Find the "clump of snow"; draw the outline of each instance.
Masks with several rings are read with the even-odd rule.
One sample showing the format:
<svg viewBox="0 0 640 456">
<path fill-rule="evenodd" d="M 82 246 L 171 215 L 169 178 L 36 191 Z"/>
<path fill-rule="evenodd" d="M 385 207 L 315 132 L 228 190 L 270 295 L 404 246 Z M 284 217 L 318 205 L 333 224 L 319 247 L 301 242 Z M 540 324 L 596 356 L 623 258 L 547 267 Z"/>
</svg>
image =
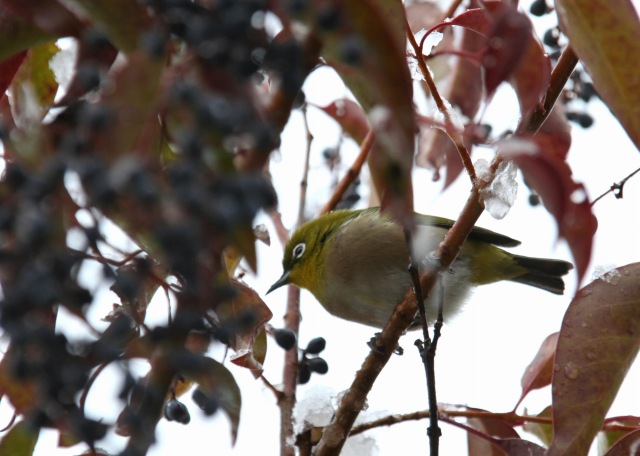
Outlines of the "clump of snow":
<svg viewBox="0 0 640 456">
<path fill-rule="evenodd" d="M 600 265 L 595 268 L 593 275 L 593 280 L 602 280 L 615 286 L 619 282 L 621 275 L 620 271 L 612 264 L 608 264 L 606 265 Z"/>
</svg>

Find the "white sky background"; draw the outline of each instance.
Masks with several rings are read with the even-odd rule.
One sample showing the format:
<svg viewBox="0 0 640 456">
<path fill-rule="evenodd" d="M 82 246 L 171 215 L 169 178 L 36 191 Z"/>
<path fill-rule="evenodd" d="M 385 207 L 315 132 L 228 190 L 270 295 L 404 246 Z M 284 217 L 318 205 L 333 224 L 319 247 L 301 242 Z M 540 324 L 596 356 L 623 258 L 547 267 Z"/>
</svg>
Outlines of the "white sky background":
<svg viewBox="0 0 640 456">
<path fill-rule="evenodd" d="M 520 396 L 520 377 L 545 337 L 560 328 L 561 320 L 576 287 L 574 274 L 567 279 L 567 294 L 560 297 L 522 285 L 506 282 L 477 289 L 460 315 L 444 326 L 436 360 L 438 401 L 449 404 L 464 404 L 497 412 L 511 411 Z M 193 420 L 186 426 L 161 420 L 157 430 L 158 444 L 149 452 L 149 456 L 186 455 L 267 455 L 279 453 L 279 414 L 274 396 L 247 371 L 226 362 L 243 391 L 243 410 L 236 448 L 230 448 L 228 420 L 221 412 L 206 420 L 187 394 L 184 398 Z M 327 348 L 321 355 L 329 362 L 329 371 L 325 376 L 313 375 L 309 384 L 298 387 L 298 399 L 334 396 L 347 389 L 369 350 L 366 343 L 375 330 L 330 316 L 307 291 L 302 293 L 301 347 L 319 335 L 327 338 Z M 602 102 L 594 101 L 587 108 L 597 122 L 587 131 L 573 125 L 573 144 L 568 158 L 576 180 L 584 182 L 592 199 L 640 166 L 640 155 Z M 626 183 L 622 201 L 608 195 L 593 208 L 599 221 L 591 269 L 604 265 L 620 266 L 640 260 L 640 246 L 636 240 L 640 230 L 640 175 Z M 418 335 L 412 333 L 400 339 L 406 355 L 393 357 L 380 376 L 369 397 L 369 408 L 363 415 L 364 422 L 392 413 L 413 412 L 427 407 L 424 371 L 413 342 Z M 485 213 L 478 224 L 523 241 L 521 246 L 511 250 L 519 254 L 572 260 L 564 242 L 557 242 L 555 223 L 542 207 L 533 208 L 527 203 L 528 191 L 520 181 L 518 200 L 506 218 L 498 222 Z M 296 111 L 284 132 L 282 151 L 273 155 L 271 168 L 285 226 L 292 227 L 297 215 L 299 187 L 305 146 L 302 116 Z M 307 216 L 314 216 L 327 199 L 329 176 L 321 151 L 337 144 L 340 129 L 321 112 L 309 107 L 308 118 L 314 138 L 307 204 Z M 460 213 L 471 187 L 465 174 L 443 193 L 441 182 L 432 182 L 430 170 L 416 169 L 414 176 L 416 211 L 455 218 Z M 427 455 L 426 421 L 401 424 L 370 432 L 378 449 L 353 454 L 386 454 Z M 121 384 L 113 366 L 101 375 L 89 395 L 87 406 L 92 416 L 112 423 L 121 407 L 112 390 Z M 272 246 L 258 245 L 259 276 L 245 279 L 262 295 L 281 274 L 281 249 L 268 218 L 260 217 L 255 223 L 265 223 L 272 231 Z M 348 94 L 337 77 L 327 69 L 317 70 L 304 86 L 308 101 L 321 105 Z M 518 117 L 517 103 L 509 88 L 502 88 L 484 117 L 497 133 L 515 125 Z M 640 367 L 634 364 L 609 415 L 639 414 L 640 402 L 636 387 L 640 382 Z M 442 422 L 441 456 L 465 454 L 467 434 Z M 82 445 L 69 449 L 56 449 L 56 432 L 42 433 L 35 455 L 67 456 L 82 453 Z M 283 351 L 270 342 L 264 375 L 277 386 L 281 379 Z M 518 411 L 539 412 L 552 401 L 549 387 L 529 394 Z M 264 298 L 275 315 L 271 323 L 280 328 L 285 309 L 286 287 Z M 103 286 L 101 304 L 92 309 L 92 320 L 97 321 L 109 311 L 114 298 Z M 167 306 L 159 299 L 149 308 L 149 320 L 165 323 Z M 350 139 L 343 146 L 343 169 L 348 167 L 359 149 Z M 116 454 L 126 441 L 113 436 L 99 445 Z M 0 422 L 6 422 L 11 414 L 4 401 L 0 407 Z M 65 331 L 77 332 L 82 329 L 69 317 Z M 363 207 L 366 203 L 366 174 L 360 187 Z M 491 150 L 474 154 L 473 159 L 493 157 Z M 222 350 L 212 354 L 222 360 Z M 543 19 L 552 24 L 553 14 Z M 86 271 L 88 279 L 97 272 Z M 146 368 L 139 362 L 141 374 Z"/>
</svg>

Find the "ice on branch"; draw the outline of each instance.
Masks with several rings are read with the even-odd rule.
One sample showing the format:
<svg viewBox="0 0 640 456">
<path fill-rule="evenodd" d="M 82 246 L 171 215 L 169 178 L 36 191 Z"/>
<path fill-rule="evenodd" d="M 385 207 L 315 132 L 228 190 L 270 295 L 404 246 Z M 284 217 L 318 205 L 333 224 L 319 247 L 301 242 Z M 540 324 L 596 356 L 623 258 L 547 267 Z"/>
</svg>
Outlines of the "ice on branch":
<svg viewBox="0 0 640 456">
<path fill-rule="evenodd" d="M 510 161 L 504 161 L 500 163 L 492 180 L 492 174 L 488 162 L 483 159 L 479 159 L 474 164 L 479 181 L 490 182 L 480 190 L 480 196 L 487 210 L 491 216 L 498 220 L 504 218 L 514 203 L 516 198 L 518 185 L 516 180 L 517 170 L 516 166 Z"/>
<path fill-rule="evenodd" d="M 415 51 L 409 42 L 407 45 L 407 58 L 411 76 L 415 80 L 423 80 L 424 78 L 417 62 Z M 425 56 L 430 55 L 432 49 L 440 43 L 444 36 L 441 32 L 431 32 L 425 39 L 422 49 L 422 54 Z M 422 29 L 414 35 L 417 43 L 421 42 L 426 33 L 426 29 Z"/>
</svg>

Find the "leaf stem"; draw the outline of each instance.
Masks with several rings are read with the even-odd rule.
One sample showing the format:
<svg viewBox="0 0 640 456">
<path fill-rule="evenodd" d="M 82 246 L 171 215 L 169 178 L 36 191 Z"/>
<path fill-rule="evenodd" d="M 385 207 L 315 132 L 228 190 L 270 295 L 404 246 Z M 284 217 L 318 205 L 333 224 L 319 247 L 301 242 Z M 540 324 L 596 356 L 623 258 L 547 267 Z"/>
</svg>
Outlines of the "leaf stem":
<svg viewBox="0 0 640 456">
<path fill-rule="evenodd" d="M 430 71 L 427 66 L 420 46 L 417 42 L 411 30 L 407 19 L 407 36 L 412 47 L 413 47 L 418 65 L 436 105 L 437 109 L 444 116 L 445 132 L 453 142 L 457 149 L 463 164 L 472 182 L 476 182 L 477 176 L 470 155 L 463 141 L 462 132 L 458 131 L 453 120 L 454 114 L 450 112 L 446 102 L 440 95 L 433 79 Z"/>
</svg>

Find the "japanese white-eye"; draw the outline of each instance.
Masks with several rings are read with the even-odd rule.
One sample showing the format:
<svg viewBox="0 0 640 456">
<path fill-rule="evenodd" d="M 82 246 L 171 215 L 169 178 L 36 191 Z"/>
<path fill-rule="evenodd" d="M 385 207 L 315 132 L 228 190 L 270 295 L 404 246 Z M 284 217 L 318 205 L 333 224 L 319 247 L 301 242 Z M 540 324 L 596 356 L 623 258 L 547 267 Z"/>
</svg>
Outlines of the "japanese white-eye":
<svg viewBox="0 0 640 456">
<path fill-rule="evenodd" d="M 284 272 L 268 293 L 286 284 L 292 284 L 309 290 L 328 312 L 340 318 L 379 328 L 385 325 L 395 305 L 402 300 L 412 282 L 408 271 L 409 257 L 402 227 L 387 214 L 380 212 L 377 207 L 361 210 L 338 210 L 312 220 L 296 230 L 285 247 L 283 263 Z M 472 287 L 504 280 L 509 280 L 533 286 L 557 294 L 564 293 L 563 277 L 573 266 L 566 261 L 525 257 L 509 253 L 496 246 L 509 247 L 520 245 L 519 241 L 483 228 L 475 227 L 464 244 L 450 270 L 444 274 L 444 317 L 446 321 L 459 310 Z M 416 227 L 413 236 L 414 256 L 420 261 L 428 261 L 430 253 L 435 251 L 454 221 L 445 218 L 416 214 Z M 428 318 L 433 322 L 437 308 L 436 293 L 432 292 L 425 302 Z"/>
</svg>

